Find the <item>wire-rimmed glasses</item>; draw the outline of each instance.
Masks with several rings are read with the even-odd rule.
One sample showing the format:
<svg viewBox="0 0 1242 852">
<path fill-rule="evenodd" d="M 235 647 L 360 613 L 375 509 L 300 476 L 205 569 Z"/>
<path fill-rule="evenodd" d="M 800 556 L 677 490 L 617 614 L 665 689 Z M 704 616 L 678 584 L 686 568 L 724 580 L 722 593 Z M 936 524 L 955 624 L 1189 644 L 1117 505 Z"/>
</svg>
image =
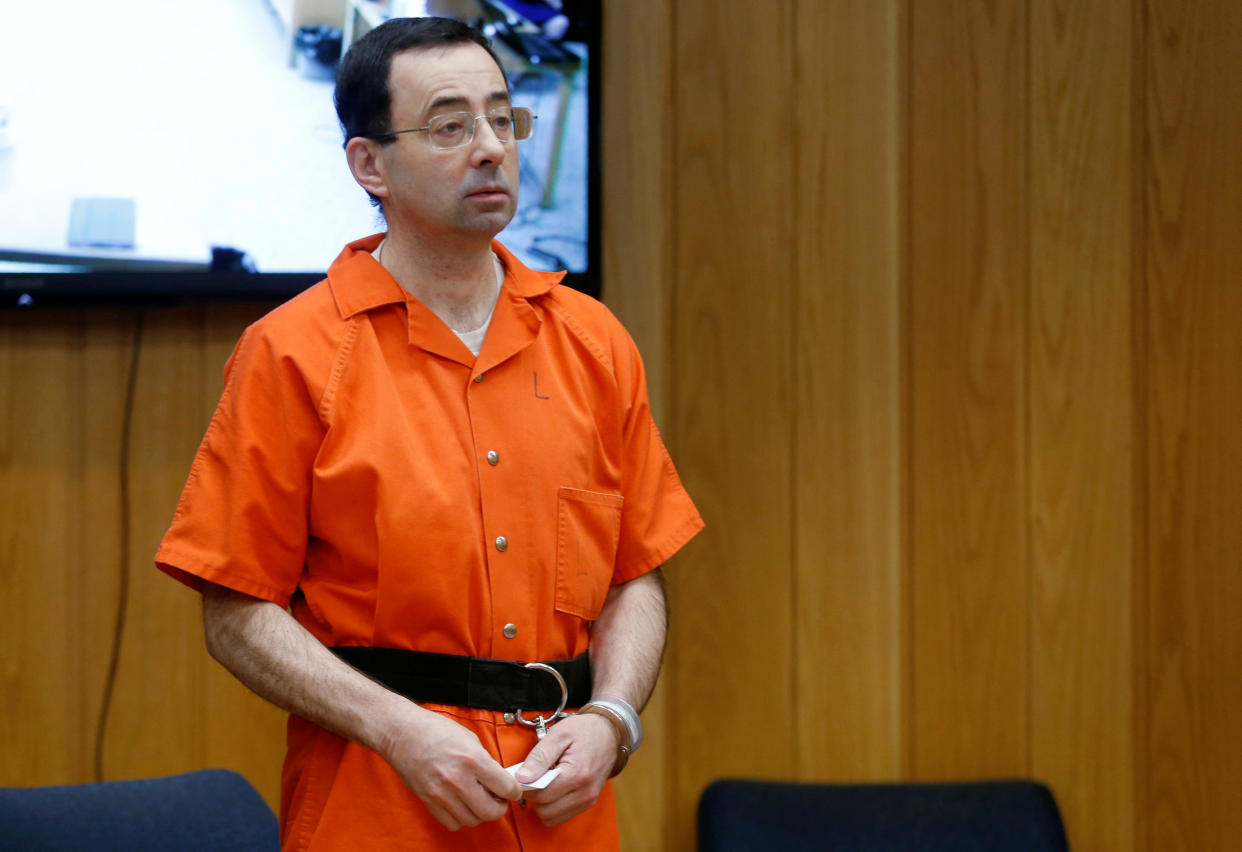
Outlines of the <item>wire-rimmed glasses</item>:
<svg viewBox="0 0 1242 852">
<path fill-rule="evenodd" d="M 527 139 L 532 134 L 535 117 L 528 108 L 504 106 L 495 108 L 484 114 L 476 116 L 467 111 L 439 114 L 430 119 L 426 126 L 390 132 L 379 139 L 404 133 L 425 132 L 432 148 L 444 150 L 459 148 L 470 144 L 473 140 L 478 119 L 486 119 L 497 139 L 502 142 Z"/>
</svg>

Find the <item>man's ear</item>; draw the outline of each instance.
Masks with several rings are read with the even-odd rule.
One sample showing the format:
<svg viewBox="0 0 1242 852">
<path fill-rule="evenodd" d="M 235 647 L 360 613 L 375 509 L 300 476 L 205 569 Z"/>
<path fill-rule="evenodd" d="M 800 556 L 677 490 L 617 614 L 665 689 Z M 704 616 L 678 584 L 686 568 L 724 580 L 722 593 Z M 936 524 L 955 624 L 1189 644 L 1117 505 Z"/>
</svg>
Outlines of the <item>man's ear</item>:
<svg viewBox="0 0 1242 852">
<path fill-rule="evenodd" d="M 365 190 L 377 197 L 384 199 L 389 195 L 381 163 L 382 146 L 374 140 L 361 137 L 354 137 L 348 141 L 345 150 L 349 167 L 357 183 Z"/>
</svg>

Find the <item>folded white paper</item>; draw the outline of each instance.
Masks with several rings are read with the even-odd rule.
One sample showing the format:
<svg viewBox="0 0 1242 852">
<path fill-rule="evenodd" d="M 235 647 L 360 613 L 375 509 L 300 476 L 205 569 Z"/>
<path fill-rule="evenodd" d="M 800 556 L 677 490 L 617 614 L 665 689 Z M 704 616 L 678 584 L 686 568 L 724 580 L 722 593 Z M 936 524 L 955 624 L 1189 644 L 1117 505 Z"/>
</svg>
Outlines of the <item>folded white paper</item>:
<svg viewBox="0 0 1242 852">
<path fill-rule="evenodd" d="M 560 769 L 554 767 L 546 772 L 540 777 L 529 783 L 520 783 L 523 790 L 541 790 L 547 787 L 560 773 Z M 510 774 L 516 776 L 517 772 L 523 767 L 524 763 L 521 763 L 505 768 Z"/>
</svg>

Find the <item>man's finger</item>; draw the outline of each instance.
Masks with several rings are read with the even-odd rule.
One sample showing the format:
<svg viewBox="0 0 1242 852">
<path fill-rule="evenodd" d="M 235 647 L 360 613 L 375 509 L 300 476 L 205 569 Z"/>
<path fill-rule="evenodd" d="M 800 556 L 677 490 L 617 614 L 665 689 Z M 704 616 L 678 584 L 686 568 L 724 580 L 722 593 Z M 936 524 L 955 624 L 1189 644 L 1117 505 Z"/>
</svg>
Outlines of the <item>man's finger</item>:
<svg viewBox="0 0 1242 852">
<path fill-rule="evenodd" d="M 435 818 L 450 831 L 456 831 L 462 827 L 462 823 L 455 817 L 449 809 L 438 805 L 434 803 L 428 802 L 428 808 Z"/>
<path fill-rule="evenodd" d="M 522 769 L 516 774 L 516 781 L 523 783 L 528 783 L 540 777 L 558 761 L 564 752 L 567 745 L 560 742 L 559 738 L 554 739 L 550 733 L 533 748 L 523 763 Z"/>
<path fill-rule="evenodd" d="M 477 825 L 481 823 L 498 819 L 506 813 L 509 804 L 507 800 L 499 799 L 488 790 L 480 784 L 476 784 L 472 790 L 462 795 L 462 802 L 471 814 L 471 821 L 464 821 L 466 825 Z"/>
<path fill-rule="evenodd" d="M 598 797 L 593 797 L 581 791 L 576 790 L 566 795 L 562 796 L 547 804 L 535 802 L 536 813 L 542 822 L 549 827 L 561 824 L 576 816 L 594 805 Z"/>
<path fill-rule="evenodd" d="M 518 781 L 498 763 L 492 761 L 478 771 L 477 776 L 479 782 L 488 793 L 503 800 L 516 801 L 521 797 L 521 788 Z"/>
</svg>

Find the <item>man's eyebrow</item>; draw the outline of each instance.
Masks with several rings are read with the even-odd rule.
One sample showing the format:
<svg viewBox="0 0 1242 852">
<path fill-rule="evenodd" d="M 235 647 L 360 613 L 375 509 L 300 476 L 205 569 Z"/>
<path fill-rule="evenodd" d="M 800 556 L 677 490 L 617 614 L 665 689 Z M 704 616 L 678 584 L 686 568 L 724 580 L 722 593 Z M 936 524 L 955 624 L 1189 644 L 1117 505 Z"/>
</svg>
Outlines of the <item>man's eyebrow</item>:
<svg viewBox="0 0 1242 852">
<path fill-rule="evenodd" d="M 466 97 L 458 95 L 446 95 L 435 98 L 428 107 L 428 112 L 434 112 L 449 107 L 465 108 L 469 106 L 469 102 Z M 509 91 L 498 90 L 491 93 L 485 101 L 489 104 L 500 103 L 508 103 L 510 99 Z"/>
<path fill-rule="evenodd" d="M 468 100 L 462 96 L 440 96 L 433 100 L 429 106 L 429 111 L 435 111 L 447 107 L 455 106 L 456 107 L 464 107 L 468 105 Z"/>
</svg>

